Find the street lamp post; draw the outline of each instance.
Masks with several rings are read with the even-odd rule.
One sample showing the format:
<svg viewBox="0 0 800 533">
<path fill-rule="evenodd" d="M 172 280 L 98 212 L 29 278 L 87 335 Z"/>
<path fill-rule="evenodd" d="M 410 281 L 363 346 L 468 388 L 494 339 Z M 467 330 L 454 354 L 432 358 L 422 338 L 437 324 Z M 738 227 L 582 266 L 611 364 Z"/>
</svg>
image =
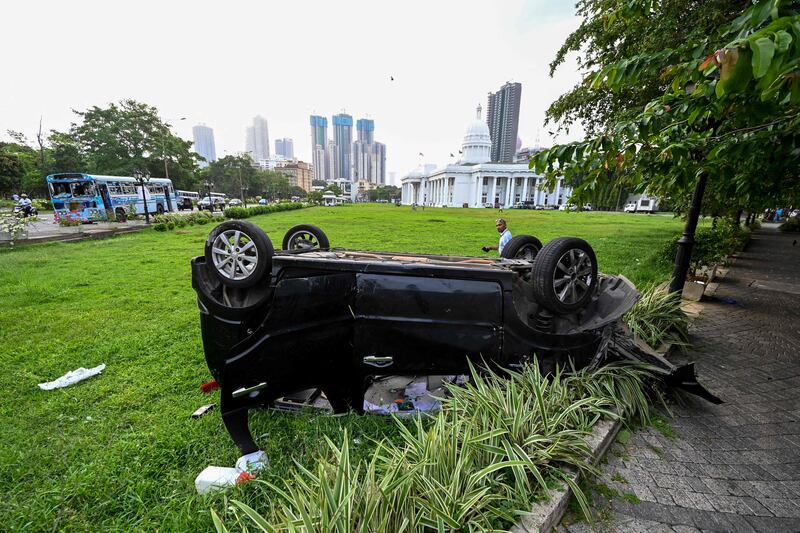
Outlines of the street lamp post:
<svg viewBox="0 0 800 533">
<path fill-rule="evenodd" d="M 213 214 L 214 206 L 213 199 L 211 196 L 211 192 L 214 188 L 214 184 L 207 180 L 203 182 L 207 192 L 206 196 L 208 197 L 209 201 L 209 209 Z"/>
<path fill-rule="evenodd" d="M 146 185 L 150 180 L 150 176 L 149 172 L 142 172 L 138 170 L 134 170 L 133 176 L 137 183 L 141 188 L 142 194 L 142 198 L 144 206 L 144 211 L 146 224 L 150 224 L 149 215 L 149 211 L 146 192 L 145 189 Z"/>
</svg>

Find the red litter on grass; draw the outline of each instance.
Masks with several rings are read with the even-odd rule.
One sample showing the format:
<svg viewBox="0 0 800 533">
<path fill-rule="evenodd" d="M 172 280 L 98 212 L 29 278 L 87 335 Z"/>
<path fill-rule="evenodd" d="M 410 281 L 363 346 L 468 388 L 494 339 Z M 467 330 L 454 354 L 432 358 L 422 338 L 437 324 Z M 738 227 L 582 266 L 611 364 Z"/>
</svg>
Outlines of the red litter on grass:
<svg viewBox="0 0 800 533">
<path fill-rule="evenodd" d="M 246 483 L 254 479 L 255 479 L 256 476 L 245 471 L 240 473 L 236 481 L 236 486 L 241 485 Z"/>
<path fill-rule="evenodd" d="M 209 381 L 200 385 L 201 392 L 208 393 L 215 390 L 220 388 L 220 387 L 219 383 L 215 380 L 213 379 Z"/>
</svg>

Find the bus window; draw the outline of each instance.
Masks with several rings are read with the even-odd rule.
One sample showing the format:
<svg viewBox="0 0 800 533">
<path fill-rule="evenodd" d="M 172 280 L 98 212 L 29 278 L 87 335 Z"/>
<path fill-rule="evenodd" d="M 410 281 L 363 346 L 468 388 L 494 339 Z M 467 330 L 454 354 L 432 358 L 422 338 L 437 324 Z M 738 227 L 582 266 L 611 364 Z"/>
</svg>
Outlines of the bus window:
<svg viewBox="0 0 800 533">
<path fill-rule="evenodd" d="M 50 182 L 50 186 L 51 190 L 51 194 L 53 198 L 63 198 L 72 196 L 72 194 L 69 183 Z"/>
<path fill-rule="evenodd" d="M 93 183 L 89 182 L 76 182 L 71 184 L 72 186 L 72 192 L 73 196 L 94 196 L 94 187 Z"/>
</svg>

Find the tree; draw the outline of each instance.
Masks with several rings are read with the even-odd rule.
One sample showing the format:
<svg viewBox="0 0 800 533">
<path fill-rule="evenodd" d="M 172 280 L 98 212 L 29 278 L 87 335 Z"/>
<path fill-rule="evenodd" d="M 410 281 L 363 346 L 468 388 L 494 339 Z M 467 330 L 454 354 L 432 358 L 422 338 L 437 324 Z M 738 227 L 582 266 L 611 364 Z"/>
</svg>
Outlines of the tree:
<svg viewBox="0 0 800 533">
<path fill-rule="evenodd" d="M 312 186 L 316 186 L 325 187 L 328 185 L 328 182 L 324 180 L 312 180 Z"/>
<path fill-rule="evenodd" d="M 118 104 L 112 103 L 107 108 L 93 107 L 85 111 L 73 111 L 81 120 L 72 124 L 68 132 L 51 132 L 50 143 L 63 149 L 64 159 L 55 159 L 54 164 L 83 163 L 85 172 L 115 175 L 132 175 L 134 170 L 148 170 L 152 176 L 164 177 L 164 161 L 166 160 L 171 178 L 177 188 L 188 188 L 192 186 L 199 156 L 190 150 L 192 143 L 172 134 L 168 125 L 158 115 L 157 108 L 131 100 L 123 100 Z M 68 169 L 55 167 L 56 172 Z"/>
<path fill-rule="evenodd" d="M 262 171 L 263 175 L 262 188 L 264 196 L 271 199 L 284 199 L 290 197 L 290 185 L 287 177 L 281 173 L 270 171 Z"/>
<path fill-rule="evenodd" d="M 337 196 L 341 196 L 343 193 L 340 187 L 336 184 L 328 184 L 324 192 L 328 192 L 328 191 L 336 195 Z"/>
<path fill-rule="evenodd" d="M 289 195 L 292 196 L 296 196 L 301 198 L 305 198 L 308 194 L 304 189 L 298 186 L 291 186 L 289 191 Z"/>
<path fill-rule="evenodd" d="M 308 192 L 307 201 L 314 204 L 321 204 L 323 200 L 323 193 L 318 191 L 313 191 L 309 193 Z"/>
<path fill-rule="evenodd" d="M 705 207 L 714 214 L 739 212 L 744 209 L 758 210 L 771 202 L 797 203 L 800 198 L 800 140 L 797 133 L 800 122 L 800 19 L 797 1 L 760 0 L 751 6 L 731 2 L 736 9 L 726 11 L 713 1 L 715 28 L 701 33 L 689 32 L 674 42 L 657 37 L 660 32 L 670 35 L 667 25 L 676 22 L 666 15 L 664 6 L 695 5 L 688 1 L 659 3 L 652 0 L 586 0 L 581 4 L 589 17 L 582 27 L 595 29 L 586 43 L 595 60 L 586 84 L 573 96 L 586 99 L 570 105 L 579 115 L 594 91 L 609 93 L 607 109 L 612 110 L 630 94 L 632 104 L 616 114 L 609 112 L 594 119 L 595 135 L 582 141 L 554 147 L 534 155 L 530 163 L 553 183 L 559 174 L 576 185 L 572 197 L 580 201 L 606 183 L 615 182 L 670 199 L 676 206 L 690 207 L 687 227 L 679 247 L 671 289 L 682 285 L 692 246 L 694 230 L 707 184 L 709 199 Z M 628 42 L 645 41 L 643 31 L 661 47 L 625 47 Z M 598 36 L 600 24 L 614 37 L 610 42 Z M 607 51 L 614 42 L 620 43 L 621 54 Z M 705 3 L 699 3 L 693 14 L 703 16 Z"/>
</svg>

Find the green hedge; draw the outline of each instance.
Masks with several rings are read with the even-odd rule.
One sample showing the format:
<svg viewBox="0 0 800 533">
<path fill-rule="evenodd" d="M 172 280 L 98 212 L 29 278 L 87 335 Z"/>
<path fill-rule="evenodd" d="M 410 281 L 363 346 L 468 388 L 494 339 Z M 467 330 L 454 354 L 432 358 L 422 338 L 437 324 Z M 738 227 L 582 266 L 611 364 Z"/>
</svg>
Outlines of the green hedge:
<svg viewBox="0 0 800 533">
<path fill-rule="evenodd" d="M 720 219 L 711 227 L 699 228 L 695 233 L 695 243 L 692 250 L 691 267 L 694 270 L 704 265 L 708 266 L 717 263 L 730 254 L 742 250 L 748 241 L 750 234 L 749 230 L 729 219 Z M 667 263 L 673 263 L 677 252 L 677 243 L 681 235 L 677 235 L 663 246 L 659 255 L 661 260 Z"/>
<path fill-rule="evenodd" d="M 249 207 L 229 207 L 224 210 L 224 214 L 226 218 L 237 219 L 244 219 L 254 216 L 292 210 L 308 207 L 308 204 L 297 202 L 285 202 L 273 204 L 259 205 Z"/>
<path fill-rule="evenodd" d="M 187 214 L 169 213 L 153 216 L 154 223 L 153 230 L 163 232 L 169 230 L 191 226 L 196 224 L 203 225 L 213 222 L 221 222 L 226 219 L 220 215 L 216 216 L 209 212 L 205 211 L 200 211 Z"/>
</svg>

